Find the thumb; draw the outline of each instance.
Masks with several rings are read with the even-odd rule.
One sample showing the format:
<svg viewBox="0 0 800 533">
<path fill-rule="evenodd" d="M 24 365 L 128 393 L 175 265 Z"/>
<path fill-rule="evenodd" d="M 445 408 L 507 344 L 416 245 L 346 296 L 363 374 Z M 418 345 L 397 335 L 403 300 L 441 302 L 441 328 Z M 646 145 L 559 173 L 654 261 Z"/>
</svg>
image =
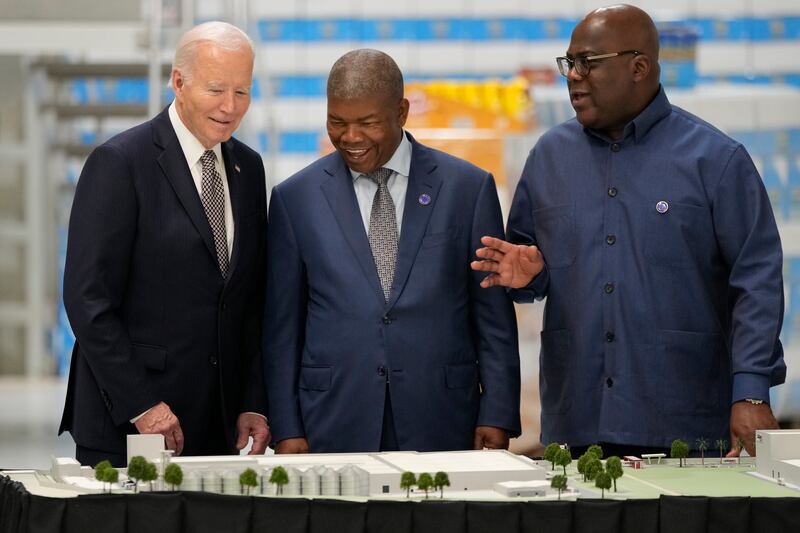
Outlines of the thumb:
<svg viewBox="0 0 800 533">
<path fill-rule="evenodd" d="M 247 445 L 249 438 L 249 433 L 244 429 L 246 428 L 239 427 L 238 435 L 236 443 L 236 448 L 239 450 L 243 449 Z"/>
</svg>

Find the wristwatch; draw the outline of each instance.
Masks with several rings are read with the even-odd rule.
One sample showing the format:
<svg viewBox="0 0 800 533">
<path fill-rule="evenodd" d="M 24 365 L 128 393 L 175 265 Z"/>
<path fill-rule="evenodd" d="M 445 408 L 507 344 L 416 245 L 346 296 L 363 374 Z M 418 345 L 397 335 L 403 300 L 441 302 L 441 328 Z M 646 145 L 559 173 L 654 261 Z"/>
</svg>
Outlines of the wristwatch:
<svg viewBox="0 0 800 533">
<path fill-rule="evenodd" d="M 764 400 L 751 398 L 746 398 L 741 401 L 743 401 L 753 405 L 760 405 L 764 403 Z"/>
</svg>

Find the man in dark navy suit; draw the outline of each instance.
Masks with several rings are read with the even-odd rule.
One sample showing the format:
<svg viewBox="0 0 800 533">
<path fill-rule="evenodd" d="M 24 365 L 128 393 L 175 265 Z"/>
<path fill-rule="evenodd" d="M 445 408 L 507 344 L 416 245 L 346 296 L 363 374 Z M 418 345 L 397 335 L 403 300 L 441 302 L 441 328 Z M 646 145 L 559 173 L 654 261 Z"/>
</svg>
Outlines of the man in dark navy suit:
<svg viewBox="0 0 800 533">
<path fill-rule="evenodd" d="M 66 403 L 60 431 L 70 431 L 76 443 L 76 458 L 85 465 L 108 459 L 116 466 L 125 464 L 126 434 L 138 433 L 163 434 L 168 448 L 181 455 L 234 454 L 253 437 L 251 453 L 263 453 L 269 439 L 260 357 L 260 327 L 263 310 L 266 207 L 264 164 L 257 153 L 231 137 L 249 106 L 254 54 L 251 41 L 240 29 L 221 22 L 210 22 L 191 29 L 179 41 L 172 70 L 175 101 L 154 119 L 112 138 L 89 155 L 77 187 L 70 220 L 64 286 L 65 306 L 75 337 Z"/>
<path fill-rule="evenodd" d="M 483 290 L 479 284 L 482 276 L 470 270 L 469 259 L 483 234 L 502 235 L 502 216 L 492 175 L 462 160 L 423 146 L 403 130 L 409 108 L 400 70 L 389 56 L 375 50 L 354 50 L 337 60 L 328 79 L 328 134 L 336 150 L 274 188 L 270 205 L 268 285 L 264 335 L 264 360 L 272 429 L 278 453 L 508 448 L 509 438 L 519 435 L 519 366 L 516 324 L 512 305 L 503 289 Z"/>
</svg>

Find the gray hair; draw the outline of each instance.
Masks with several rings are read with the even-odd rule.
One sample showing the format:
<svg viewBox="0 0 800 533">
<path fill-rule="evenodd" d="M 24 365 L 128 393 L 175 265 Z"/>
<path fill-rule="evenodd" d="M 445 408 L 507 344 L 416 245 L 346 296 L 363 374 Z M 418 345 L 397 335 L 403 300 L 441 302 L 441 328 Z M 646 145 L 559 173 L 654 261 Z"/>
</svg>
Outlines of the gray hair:
<svg viewBox="0 0 800 533">
<path fill-rule="evenodd" d="M 353 99 L 371 95 L 381 95 L 396 101 L 402 100 L 404 93 L 404 85 L 402 73 L 394 60 L 384 52 L 372 49 L 359 49 L 348 52 L 335 62 L 330 72 L 327 83 L 327 98 Z"/>
<path fill-rule="evenodd" d="M 246 33 L 237 27 L 222 21 L 211 21 L 196 26 L 182 35 L 177 45 L 171 70 L 178 70 L 186 81 L 190 81 L 195 60 L 199 45 L 206 43 L 211 43 L 226 50 L 235 51 L 244 47 L 248 48 L 254 57 L 254 50 L 253 42 Z"/>
</svg>

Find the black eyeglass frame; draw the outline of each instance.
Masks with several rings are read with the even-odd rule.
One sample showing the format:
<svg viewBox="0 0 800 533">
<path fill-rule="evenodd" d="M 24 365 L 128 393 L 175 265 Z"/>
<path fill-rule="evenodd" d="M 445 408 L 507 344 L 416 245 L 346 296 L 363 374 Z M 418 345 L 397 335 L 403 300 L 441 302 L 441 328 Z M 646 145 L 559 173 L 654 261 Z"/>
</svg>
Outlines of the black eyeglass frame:
<svg viewBox="0 0 800 533">
<path fill-rule="evenodd" d="M 575 68 L 577 74 L 582 77 L 587 76 L 591 70 L 591 61 L 605 59 L 630 54 L 637 56 L 643 54 L 637 50 L 627 50 L 618 52 L 608 53 L 590 56 L 578 56 L 573 59 L 566 56 L 557 57 L 556 61 L 560 74 L 567 78 L 570 70 Z"/>
</svg>

